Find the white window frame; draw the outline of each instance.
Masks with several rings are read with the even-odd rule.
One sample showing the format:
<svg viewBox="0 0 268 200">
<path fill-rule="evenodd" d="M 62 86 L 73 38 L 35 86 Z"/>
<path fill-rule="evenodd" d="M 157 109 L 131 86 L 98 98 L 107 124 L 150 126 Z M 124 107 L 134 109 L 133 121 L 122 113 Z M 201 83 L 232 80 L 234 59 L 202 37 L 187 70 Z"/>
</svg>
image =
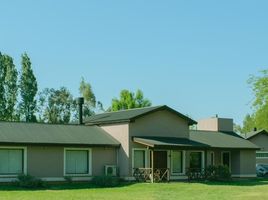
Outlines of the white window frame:
<svg viewBox="0 0 268 200">
<path fill-rule="evenodd" d="M 64 160 L 63 158 L 64 166 L 64 176 L 78 177 L 83 176 L 92 176 L 92 149 L 90 148 L 64 148 Z M 81 150 L 82 151 L 86 151 L 84 150 L 88 151 L 88 173 L 82 174 L 70 174 L 66 173 L 66 151 L 69 151 L 67 150 L 73 151 L 71 150 L 77 151 Z"/>
<path fill-rule="evenodd" d="M 185 175 L 185 171 L 186 155 L 185 150 L 171 150 L 170 156 L 171 154 L 170 161 L 171 166 L 170 167 L 171 171 L 171 175 L 176 175 L 174 176 L 179 175 Z M 172 160 L 173 156 L 173 151 L 181 151 L 182 153 L 182 172 L 180 173 L 174 173 L 173 170 L 173 158 Z"/>
<path fill-rule="evenodd" d="M 256 155 L 256 159 L 268 159 L 268 157 L 257 157 L 257 155 Z M 259 153 L 268 153 L 268 151 L 256 151 L 256 154 Z"/>
<path fill-rule="evenodd" d="M 19 150 L 17 149 L 23 150 L 23 164 L 22 162 L 23 168 L 23 174 L 27 175 L 27 147 L 23 146 L 19 147 L 21 146 L 2 146 L 1 145 L 0 150 L 4 149 L 17 150 Z M 20 174 L 3 174 L 1 175 L 0 173 L 0 177 L 16 177 Z"/>
<path fill-rule="evenodd" d="M 132 148 L 132 172 L 134 169 L 134 151 L 137 150 L 141 150 L 145 152 L 145 168 L 149 167 L 148 166 L 148 152 L 149 152 L 147 148 Z"/>
<path fill-rule="evenodd" d="M 205 167 L 205 152 L 201 150 L 190 150 L 189 153 L 189 168 L 190 166 L 190 153 L 193 152 L 201 152 L 201 168 L 204 169 Z"/>
<path fill-rule="evenodd" d="M 229 169 L 231 172 L 231 165 L 232 167 L 231 158 L 231 151 L 221 151 L 221 165 L 223 165 L 223 153 L 229 153 Z"/>
<path fill-rule="evenodd" d="M 215 164 L 215 155 L 214 151 L 210 151 L 209 154 L 210 152 L 210 165 L 214 166 Z M 213 163 L 211 163 L 211 155 L 213 155 Z"/>
</svg>

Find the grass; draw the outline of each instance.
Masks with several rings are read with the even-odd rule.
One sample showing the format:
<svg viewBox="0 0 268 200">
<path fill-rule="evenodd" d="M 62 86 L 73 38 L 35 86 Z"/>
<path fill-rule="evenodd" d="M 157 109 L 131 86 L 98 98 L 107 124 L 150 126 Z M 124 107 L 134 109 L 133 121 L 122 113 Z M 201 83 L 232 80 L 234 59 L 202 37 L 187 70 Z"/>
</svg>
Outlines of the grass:
<svg viewBox="0 0 268 200">
<path fill-rule="evenodd" d="M 257 180 L 243 181 L 236 181 L 229 183 L 213 183 L 209 182 L 205 183 L 191 183 L 183 182 L 161 183 L 149 184 L 151 183 L 124 184 L 115 188 L 97 188 L 92 185 L 84 183 L 76 184 L 71 184 L 51 185 L 49 189 L 35 190 L 27 190 L 13 186 L 0 186 L 0 199 L 7 200 L 13 199 L 24 200 L 48 200 L 55 199 L 59 200 L 84 199 L 89 199 L 93 200 L 96 199 L 101 200 L 105 199 L 112 200 L 133 200 L 131 199 L 140 200 L 169 200 L 173 199 L 188 200 L 213 200 L 217 199 L 228 200 L 234 200 L 241 199 L 245 200 L 268 199 L 268 180 L 256 179 Z"/>
</svg>

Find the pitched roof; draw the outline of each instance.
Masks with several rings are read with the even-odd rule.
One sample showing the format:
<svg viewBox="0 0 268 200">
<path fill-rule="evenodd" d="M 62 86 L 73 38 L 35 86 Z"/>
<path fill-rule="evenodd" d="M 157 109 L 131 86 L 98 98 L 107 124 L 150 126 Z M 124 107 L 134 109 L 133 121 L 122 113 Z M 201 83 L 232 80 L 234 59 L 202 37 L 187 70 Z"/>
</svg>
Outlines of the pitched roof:
<svg viewBox="0 0 268 200">
<path fill-rule="evenodd" d="M 154 136 L 144 137 L 139 136 L 137 137 L 133 137 L 133 141 L 140 144 L 153 148 L 157 148 L 159 149 L 163 148 L 176 149 L 216 149 L 252 149 L 256 150 L 260 148 L 249 141 L 244 139 L 235 133 L 220 132 L 210 131 L 190 131 L 190 135 L 189 139 L 187 138 L 165 137 L 152 137 Z"/>
<path fill-rule="evenodd" d="M 76 145 L 99 146 L 119 146 L 120 143 L 100 128 L 96 126 L 72 125 L 46 124 L 37 123 L 15 122 L 0 122 L 0 144 L 6 144 L 10 143 L 15 144 L 32 144 L 65 145 Z"/>
<path fill-rule="evenodd" d="M 196 124 L 197 122 L 186 116 L 169 107 L 165 105 L 162 106 L 158 106 L 141 108 L 125 110 L 113 112 L 107 112 L 100 114 L 95 115 L 88 118 L 84 120 L 86 125 L 87 124 L 91 125 L 110 124 L 115 123 L 130 122 L 135 120 L 136 119 L 149 114 L 155 112 L 162 110 L 166 110 L 171 112 L 175 114 L 179 117 L 187 121 L 189 125 Z"/>
<path fill-rule="evenodd" d="M 208 145 L 212 148 L 222 148 L 241 149 L 259 149 L 259 147 L 247 140 L 246 140 L 237 134 L 233 132 L 225 132 L 207 131 L 195 130 L 191 130 L 190 133 L 190 139 L 194 141 L 202 143 Z"/>
<path fill-rule="evenodd" d="M 268 137 L 268 132 L 266 130 L 262 129 L 261 130 L 253 131 L 242 135 L 242 137 L 246 138 L 244 139 L 249 139 L 256 136 L 260 134 L 266 134 Z"/>
</svg>

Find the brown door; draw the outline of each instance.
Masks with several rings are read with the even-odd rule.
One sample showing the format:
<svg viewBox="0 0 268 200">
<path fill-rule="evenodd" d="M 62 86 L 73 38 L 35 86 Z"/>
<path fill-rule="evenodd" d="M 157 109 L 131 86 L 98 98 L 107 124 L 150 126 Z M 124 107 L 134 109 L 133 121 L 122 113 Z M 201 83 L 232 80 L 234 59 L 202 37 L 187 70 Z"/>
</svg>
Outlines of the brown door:
<svg viewBox="0 0 268 200">
<path fill-rule="evenodd" d="M 153 160 L 154 166 L 152 167 L 157 168 L 167 168 L 167 151 L 154 151 L 153 154 Z"/>
</svg>

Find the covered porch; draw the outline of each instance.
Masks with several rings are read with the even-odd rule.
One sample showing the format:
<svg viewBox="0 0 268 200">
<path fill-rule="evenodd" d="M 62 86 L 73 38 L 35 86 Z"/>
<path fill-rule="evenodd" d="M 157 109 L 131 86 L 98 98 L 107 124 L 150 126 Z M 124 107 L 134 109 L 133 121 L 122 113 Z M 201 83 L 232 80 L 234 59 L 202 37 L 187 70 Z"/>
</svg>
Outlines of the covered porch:
<svg viewBox="0 0 268 200">
<path fill-rule="evenodd" d="M 142 148 L 132 148 L 132 156 L 133 176 L 137 181 L 158 182 L 168 181 L 178 179 L 187 179 L 187 172 L 191 171 L 197 174 L 201 173 L 208 163 L 213 164 L 215 159 L 213 154 L 208 158 L 208 148 L 210 146 L 188 139 L 184 138 L 164 137 L 133 137 L 133 142 L 139 145 Z M 210 159 L 209 163 L 208 160 Z"/>
</svg>

